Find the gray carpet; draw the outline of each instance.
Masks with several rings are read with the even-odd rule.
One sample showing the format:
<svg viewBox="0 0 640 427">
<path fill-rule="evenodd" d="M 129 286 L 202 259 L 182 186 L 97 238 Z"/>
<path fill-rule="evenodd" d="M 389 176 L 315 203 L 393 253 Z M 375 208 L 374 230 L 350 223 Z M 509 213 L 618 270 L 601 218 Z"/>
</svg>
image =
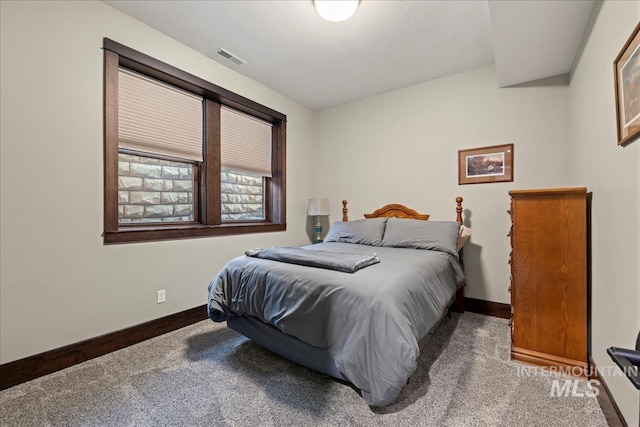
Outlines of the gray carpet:
<svg viewBox="0 0 640 427">
<path fill-rule="evenodd" d="M 518 364 L 509 360 L 509 330 L 506 320 L 469 313 L 454 316 L 442 324 L 421 356 L 418 369 L 395 403 L 385 408 L 370 408 L 351 387 L 291 363 L 265 350 L 221 324 L 205 321 L 18 386 L 0 392 L 0 426 L 363 426 L 607 426 L 604 416 L 594 397 L 550 397 L 553 376 L 518 376 Z M 585 389 L 583 380 L 578 389 Z"/>
</svg>

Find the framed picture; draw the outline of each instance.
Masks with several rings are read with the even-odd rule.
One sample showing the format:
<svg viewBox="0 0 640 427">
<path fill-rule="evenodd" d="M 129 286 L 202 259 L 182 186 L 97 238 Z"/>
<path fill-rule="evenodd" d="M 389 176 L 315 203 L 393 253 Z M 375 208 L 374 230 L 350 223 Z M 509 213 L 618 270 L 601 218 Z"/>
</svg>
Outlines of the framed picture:
<svg viewBox="0 0 640 427">
<path fill-rule="evenodd" d="M 640 36 L 639 32 L 640 28 L 640 22 L 635 28 L 616 58 L 614 62 L 614 79 L 616 107 L 618 145 L 625 145 L 640 135 Z"/>
<path fill-rule="evenodd" d="M 458 165 L 459 185 L 467 184 L 505 182 L 513 181 L 513 168 L 514 144 L 506 144 L 486 147 L 460 150 L 458 152 Z"/>
</svg>

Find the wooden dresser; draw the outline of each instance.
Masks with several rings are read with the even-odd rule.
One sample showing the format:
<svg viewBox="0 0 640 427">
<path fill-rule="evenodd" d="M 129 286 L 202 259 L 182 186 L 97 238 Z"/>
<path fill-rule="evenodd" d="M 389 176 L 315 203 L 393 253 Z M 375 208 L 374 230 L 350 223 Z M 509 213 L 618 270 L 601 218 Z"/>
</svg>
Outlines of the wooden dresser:
<svg viewBox="0 0 640 427">
<path fill-rule="evenodd" d="M 586 376 L 588 355 L 588 277 L 588 212 L 590 196 L 586 188 L 558 188 L 554 189 L 520 190 L 510 191 L 511 201 L 510 213 L 512 225 L 509 233 L 512 249 L 509 262 L 511 266 L 511 355 L 512 359 L 536 365 L 562 367 L 577 376 Z"/>
</svg>

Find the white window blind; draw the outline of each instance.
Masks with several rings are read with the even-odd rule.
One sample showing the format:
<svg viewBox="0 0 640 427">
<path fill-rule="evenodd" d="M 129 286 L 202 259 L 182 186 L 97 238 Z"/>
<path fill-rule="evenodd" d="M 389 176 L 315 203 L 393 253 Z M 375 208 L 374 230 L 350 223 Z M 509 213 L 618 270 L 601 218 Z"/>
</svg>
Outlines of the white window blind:
<svg viewBox="0 0 640 427">
<path fill-rule="evenodd" d="M 239 172 L 267 177 L 272 177 L 271 165 L 272 147 L 272 124 L 236 110 L 223 106 L 221 106 L 221 167 Z"/>
<path fill-rule="evenodd" d="M 118 82 L 118 115 L 119 147 L 198 161 L 202 161 L 203 109 L 202 98 L 182 90 L 122 68 L 120 68 Z"/>
</svg>

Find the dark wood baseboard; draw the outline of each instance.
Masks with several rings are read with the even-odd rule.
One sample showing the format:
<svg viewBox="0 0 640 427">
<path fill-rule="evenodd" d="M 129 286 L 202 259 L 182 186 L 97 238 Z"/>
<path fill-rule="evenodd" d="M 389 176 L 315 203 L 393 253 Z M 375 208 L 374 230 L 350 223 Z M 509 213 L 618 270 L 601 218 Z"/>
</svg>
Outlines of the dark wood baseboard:
<svg viewBox="0 0 640 427">
<path fill-rule="evenodd" d="M 477 299 L 465 297 L 464 300 L 464 310 L 472 312 L 507 319 L 511 318 L 511 306 L 507 304 Z"/>
<path fill-rule="evenodd" d="M 69 345 L 0 365 L 0 391 L 16 385 L 63 369 L 155 337 L 207 319 L 207 307 L 203 305 L 127 328 Z"/>
<path fill-rule="evenodd" d="M 597 371 L 597 367 L 593 358 L 589 355 L 589 360 L 591 367 L 592 379 L 597 379 L 600 383 L 601 387 L 599 387 L 600 392 L 597 397 L 600 406 L 610 427 L 629 427 L 614 399 L 604 379 Z"/>
</svg>

